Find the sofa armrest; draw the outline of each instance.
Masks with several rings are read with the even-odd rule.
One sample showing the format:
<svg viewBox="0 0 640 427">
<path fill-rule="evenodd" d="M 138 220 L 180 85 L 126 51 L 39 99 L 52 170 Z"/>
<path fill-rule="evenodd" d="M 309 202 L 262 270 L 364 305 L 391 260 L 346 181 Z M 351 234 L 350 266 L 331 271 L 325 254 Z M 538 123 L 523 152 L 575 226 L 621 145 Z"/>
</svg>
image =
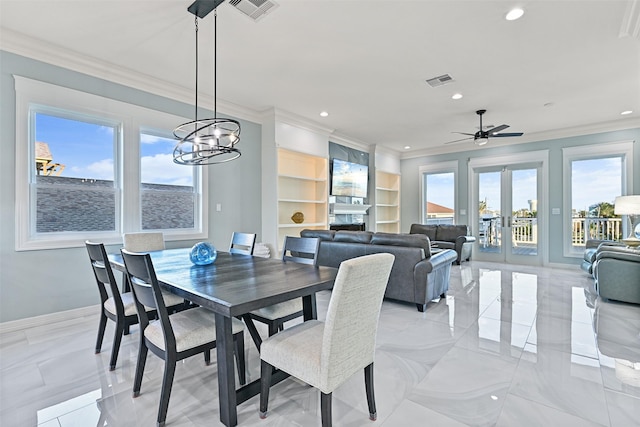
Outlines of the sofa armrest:
<svg viewBox="0 0 640 427">
<path fill-rule="evenodd" d="M 618 260 L 640 263 L 640 251 L 619 246 L 600 246 L 597 251 L 595 260 L 598 261 L 605 258 L 617 259 Z"/>
<path fill-rule="evenodd" d="M 447 249 L 448 250 L 443 250 L 434 254 L 429 258 L 423 260 L 416 264 L 414 268 L 414 279 L 423 278 L 428 274 L 440 267 L 444 265 L 450 264 L 456 261 L 457 255 L 455 251 Z"/>
</svg>

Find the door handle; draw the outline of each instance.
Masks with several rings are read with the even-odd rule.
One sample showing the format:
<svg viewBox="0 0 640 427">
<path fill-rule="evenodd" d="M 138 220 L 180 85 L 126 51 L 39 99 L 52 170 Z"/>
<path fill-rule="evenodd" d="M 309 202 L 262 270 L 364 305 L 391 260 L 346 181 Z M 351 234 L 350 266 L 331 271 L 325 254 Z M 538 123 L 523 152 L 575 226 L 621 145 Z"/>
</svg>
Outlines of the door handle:
<svg viewBox="0 0 640 427">
<path fill-rule="evenodd" d="M 508 227 L 511 228 L 511 218 L 509 215 L 508 220 Z"/>
</svg>

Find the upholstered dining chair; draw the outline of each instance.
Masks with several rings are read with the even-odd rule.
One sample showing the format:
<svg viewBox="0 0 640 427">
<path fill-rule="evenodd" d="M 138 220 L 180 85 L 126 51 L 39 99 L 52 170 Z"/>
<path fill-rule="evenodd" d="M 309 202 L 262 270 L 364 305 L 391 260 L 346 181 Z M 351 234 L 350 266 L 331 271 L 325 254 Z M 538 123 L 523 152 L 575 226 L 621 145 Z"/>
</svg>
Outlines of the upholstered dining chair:
<svg viewBox="0 0 640 427">
<path fill-rule="evenodd" d="M 165 364 L 157 421 L 157 426 L 164 426 L 166 419 L 171 390 L 177 361 L 203 352 L 206 365 L 210 364 L 210 352 L 216 345 L 216 331 L 214 313 L 201 307 L 195 308 L 168 315 L 150 255 L 131 252 L 121 249 L 127 274 L 133 289 L 134 299 L 140 321 L 140 344 L 133 388 L 133 397 L 139 397 L 148 350 L 164 360 Z M 245 366 L 243 322 L 232 318 L 232 328 L 239 381 L 243 386 L 246 382 Z M 157 310 L 158 320 L 149 320 L 144 306 L 152 307 Z"/>
<path fill-rule="evenodd" d="M 350 259 L 342 262 L 337 273 L 325 321 L 311 320 L 284 330 L 263 341 L 260 349 L 261 367 L 260 418 L 266 418 L 272 371 L 275 367 L 321 390 L 321 414 L 323 427 L 331 426 L 331 393 L 359 370 L 364 369 L 366 395 L 371 421 L 377 418 L 374 395 L 373 366 L 378 319 L 385 290 L 395 257 L 387 252 Z"/>
<path fill-rule="evenodd" d="M 247 315 L 252 319 L 268 325 L 268 335 L 271 336 L 283 329 L 285 322 L 303 316 L 303 309 L 302 300 L 298 298 L 255 310 Z M 282 260 L 286 262 L 292 262 L 312 265 L 316 266 L 320 241 L 318 238 L 285 236 Z M 250 328 L 251 335 L 257 347 L 260 348 L 261 338 Z"/>
<path fill-rule="evenodd" d="M 239 254 L 252 255 L 255 245 L 256 238 L 256 234 L 249 233 L 233 232 L 229 248 L 229 252 L 233 254 Z"/>
<path fill-rule="evenodd" d="M 138 317 L 132 292 L 120 293 L 103 244 L 87 241 L 85 245 L 87 249 L 95 279 L 98 287 L 101 301 L 101 309 L 98 332 L 95 350 L 96 355 L 100 353 L 108 318 L 116 323 L 109 367 L 111 371 L 115 369 L 122 337 L 129 333 L 130 326 L 138 323 Z M 165 303 L 173 312 L 183 306 L 183 299 L 174 295 L 168 293 L 163 296 Z"/>
</svg>

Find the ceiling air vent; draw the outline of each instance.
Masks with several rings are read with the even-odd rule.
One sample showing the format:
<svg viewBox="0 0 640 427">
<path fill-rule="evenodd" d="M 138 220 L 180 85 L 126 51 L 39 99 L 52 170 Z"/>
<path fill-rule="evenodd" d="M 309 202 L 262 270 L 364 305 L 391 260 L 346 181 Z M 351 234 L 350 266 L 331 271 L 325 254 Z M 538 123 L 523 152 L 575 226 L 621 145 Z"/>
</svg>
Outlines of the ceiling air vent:
<svg viewBox="0 0 640 427">
<path fill-rule="evenodd" d="M 272 1 L 268 0 L 230 0 L 229 4 L 243 13 L 255 21 L 259 20 L 261 18 L 265 15 L 272 10 L 277 7 L 277 4 Z"/>
<path fill-rule="evenodd" d="M 444 85 L 453 82 L 454 80 L 450 75 L 446 74 L 437 77 L 426 80 L 427 83 L 432 87 L 436 87 Z"/>
</svg>

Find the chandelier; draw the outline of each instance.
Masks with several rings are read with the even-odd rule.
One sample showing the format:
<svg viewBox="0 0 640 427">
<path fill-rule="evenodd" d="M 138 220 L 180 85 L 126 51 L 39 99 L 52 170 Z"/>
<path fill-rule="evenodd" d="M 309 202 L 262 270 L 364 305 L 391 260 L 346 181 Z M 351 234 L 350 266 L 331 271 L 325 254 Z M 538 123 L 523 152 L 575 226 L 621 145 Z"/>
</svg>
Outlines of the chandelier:
<svg viewBox="0 0 640 427">
<path fill-rule="evenodd" d="M 223 163 L 239 158 L 242 152 L 235 146 L 240 140 L 240 123 L 233 119 L 217 117 L 217 79 L 216 75 L 217 67 L 217 12 L 216 7 L 224 1 L 217 0 L 213 2 L 205 0 L 196 0 L 187 10 L 195 16 L 196 59 L 195 86 L 195 119 L 180 125 L 174 129 L 173 134 L 179 141 L 173 151 L 173 161 L 178 164 L 187 165 L 205 165 Z M 203 18 L 213 10 L 214 12 L 214 101 L 213 118 L 198 119 L 198 18 Z"/>
</svg>

